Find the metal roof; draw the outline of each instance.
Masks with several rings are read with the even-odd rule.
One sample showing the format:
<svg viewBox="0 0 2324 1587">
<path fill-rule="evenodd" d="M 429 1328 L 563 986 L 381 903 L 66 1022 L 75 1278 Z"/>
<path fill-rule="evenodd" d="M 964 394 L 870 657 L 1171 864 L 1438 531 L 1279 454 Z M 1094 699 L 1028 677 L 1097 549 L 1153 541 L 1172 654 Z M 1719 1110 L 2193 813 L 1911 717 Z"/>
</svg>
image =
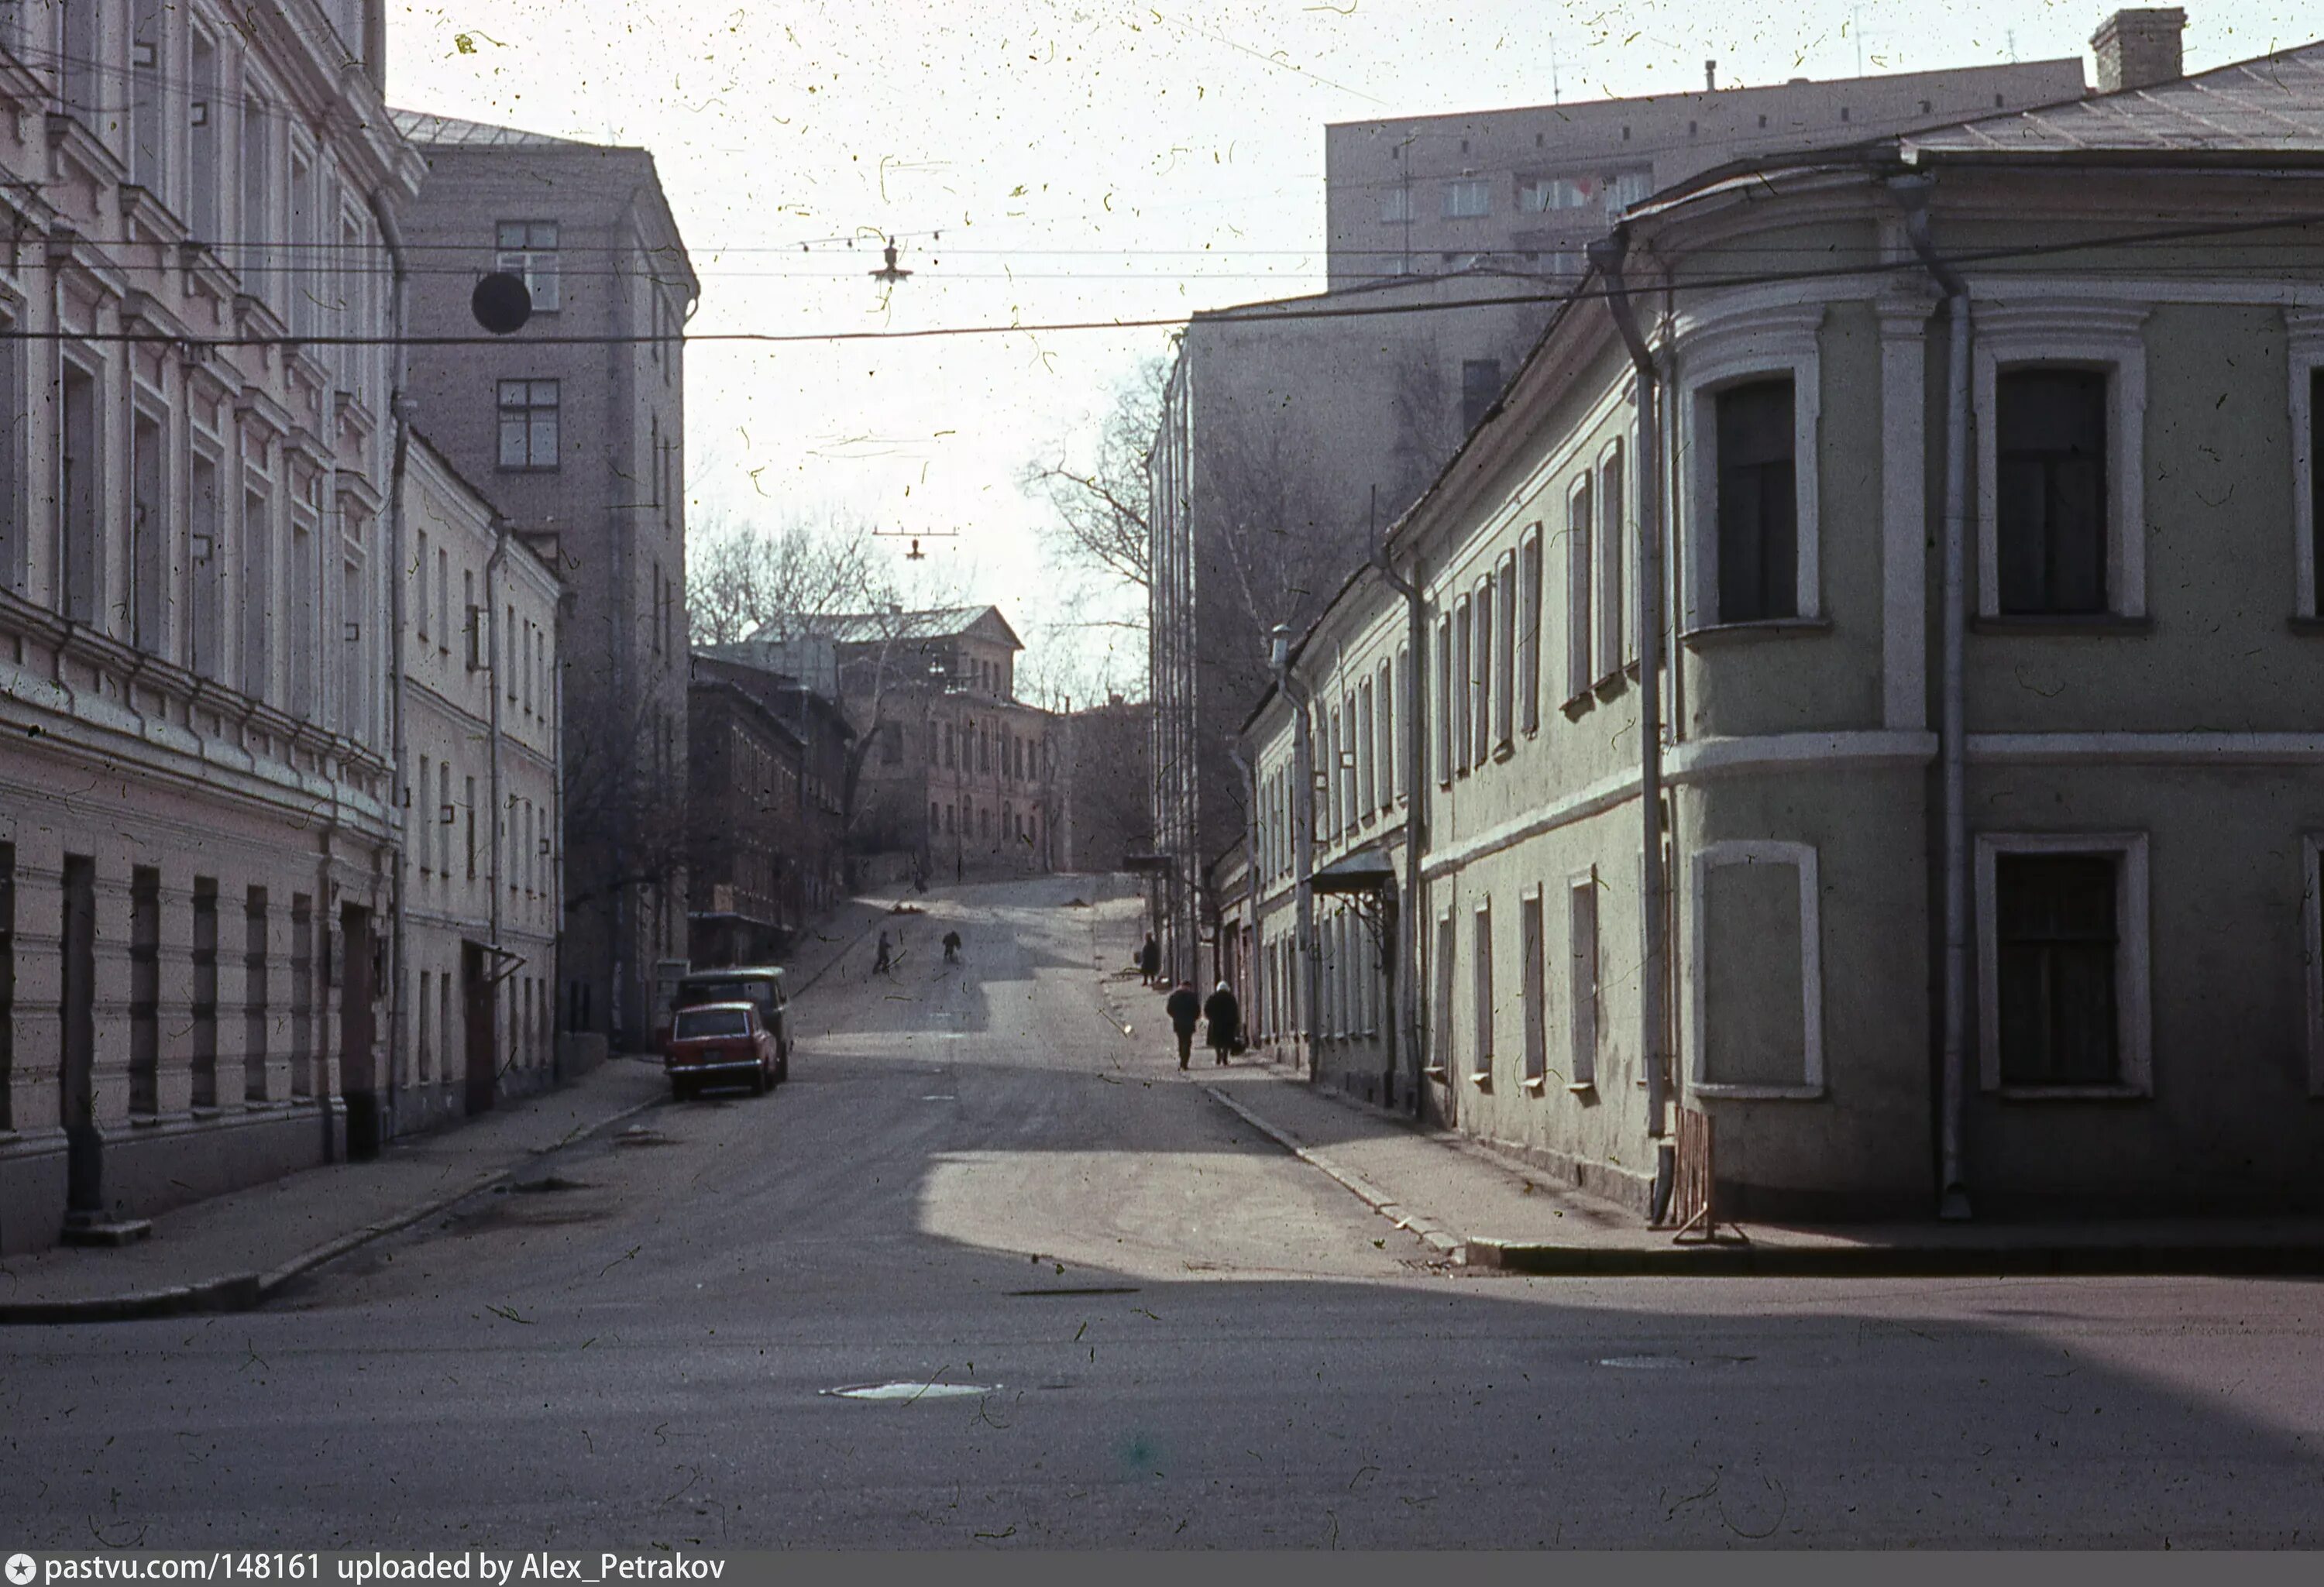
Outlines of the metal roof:
<svg viewBox="0 0 2324 1587">
<path fill-rule="evenodd" d="M 1903 134 L 1896 143 L 1907 163 L 1925 154 L 2065 156 L 2098 152 L 2137 153 L 2324 154 L 2324 41 L 2151 87 L 2126 90 Z"/>
<path fill-rule="evenodd" d="M 414 143 L 432 146 L 582 148 L 597 146 L 578 141 L 425 112 L 392 109 L 389 113 L 400 134 Z"/>
</svg>

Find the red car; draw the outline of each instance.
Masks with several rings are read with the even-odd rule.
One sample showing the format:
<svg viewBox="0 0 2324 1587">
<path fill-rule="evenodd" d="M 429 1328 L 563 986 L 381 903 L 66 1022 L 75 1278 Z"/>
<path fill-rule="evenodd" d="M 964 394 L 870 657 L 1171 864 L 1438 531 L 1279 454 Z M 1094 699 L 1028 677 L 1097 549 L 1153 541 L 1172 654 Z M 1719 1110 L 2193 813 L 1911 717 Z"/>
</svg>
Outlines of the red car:
<svg viewBox="0 0 2324 1587">
<path fill-rule="evenodd" d="M 779 1058 L 775 1040 L 764 1025 L 754 1003 L 735 1001 L 697 1005 L 678 1010 L 665 1052 L 665 1066 L 675 1099 L 687 1100 L 706 1084 L 747 1084 L 752 1095 L 762 1095 L 771 1087 L 778 1074 Z"/>
</svg>

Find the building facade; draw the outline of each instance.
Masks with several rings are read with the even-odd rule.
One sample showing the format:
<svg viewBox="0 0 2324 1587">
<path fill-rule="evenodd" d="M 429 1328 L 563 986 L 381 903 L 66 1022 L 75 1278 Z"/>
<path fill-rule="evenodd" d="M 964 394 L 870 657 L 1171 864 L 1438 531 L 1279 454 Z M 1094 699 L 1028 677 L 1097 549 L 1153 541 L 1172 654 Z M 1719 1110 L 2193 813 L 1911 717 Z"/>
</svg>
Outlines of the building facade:
<svg viewBox="0 0 2324 1587">
<path fill-rule="evenodd" d="M 649 154 L 399 110 L 395 121 L 427 158 L 426 178 L 404 227 L 409 243 L 438 268 L 414 281 L 412 327 L 421 336 L 476 336 L 469 300 L 475 278 L 498 269 L 527 281 L 534 311 L 525 328 L 493 344 L 414 347 L 410 382 L 424 423 L 461 474 L 479 483 L 524 540 L 554 539 L 572 603 L 563 658 L 565 938 L 558 1001 L 562 1028 L 636 1048 L 650 1043 L 656 964 L 685 955 L 686 678 L 683 326 L 700 291 Z"/>
<path fill-rule="evenodd" d="M 385 937 L 398 832 L 389 732 L 391 369 L 382 346 L 313 346 L 300 337 L 388 337 L 393 270 L 381 219 L 415 190 L 420 170 L 382 109 L 382 8 L 346 1 L 239 8 L 192 3 L 13 6 L 0 14 L 0 200 L 14 243 L 0 253 L 0 1250 L 22 1250 L 378 1144 L 385 1086 Z"/>
<path fill-rule="evenodd" d="M 1268 634 L 1278 623 L 1300 632 L 1495 405 L 1557 305 L 1580 281 L 1584 246 L 1628 206 L 1685 178 L 1742 156 L 1779 149 L 1860 143 L 1983 111 L 2071 99 L 2082 92 L 2081 63 L 2073 60 L 1332 125 L 1326 134 L 1327 292 L 1194 316 L 1181 342 L 1149 463 L 1152 586 L 1150 618 L 1157 843 L 1170 863 L 1163 945 L 1167 955 L 1198 929 L 1201 869 L 1246 823 L 1229 747 L 1236 727 L 1268 684 Z"/>
<path fill-rule="evenodd" d="M 406 467 L 407 537 L 402 655 L 404 845 L 401 854 L 401 1005 L 392 1124 L 401 1134 L 488 1110 L 498 1098 L 546 1085 L 557 1073 L 555 1024 L 560 895 L 558 648 L 561 587 L 555 570 L 555 547 L 521 540 L 433 446 L 415 435 Z"/>
<path fill-rule="evenodd" d="M 2079 1206 L 2120 1210 L 2312 1205 L 2324 1122 L 2319 607 L 2324 248 L 2301 225 L 2324 147 L 2324 45 L 2182 79 L 2146 78 L 2099 35 L 2101 76 L 2126 92 L 1702 175 L 1631 210 L 1593 291 L 1562 309 L 1505 400 L 1390 537 L 1388 564 L 1420 611 L 1379 573 L 1351 581 L 1244 732 L 1259 792 L 1259 1033 L 1336 1084 L 1409 1084 L 1426 1112 L 1644 1208 L 1681 1109 L 1710 1121 L 1727 1212 L 1840 1217 Z M 1402 906 L 1385 990 L 1411 986 L 1415 1011 L 1374 1045 L 1362 982 L 1369 949 L 1328 924 L 1345 884 Z M 1387 730 L 1424 770 L 1399 807 L 1364 778 L 1365 699 L 1392 650 Z M 1741 248 L 1784 279 L 1731 285 L 1720 260 Z M 1417 620 L 1411 688 L 1394 690 Z"/>
<path fill-rule="evenodd" d="M 778 962 L 807 926 L 845 895 L 845 836 L 843 797 L 853 733 L 836 705 L 792 678 L 734 661 L 697 655 L 689 692 L 691 780 L 689 879 L 693 890 L 688 957 L 695 965 Z"/>
</svg>

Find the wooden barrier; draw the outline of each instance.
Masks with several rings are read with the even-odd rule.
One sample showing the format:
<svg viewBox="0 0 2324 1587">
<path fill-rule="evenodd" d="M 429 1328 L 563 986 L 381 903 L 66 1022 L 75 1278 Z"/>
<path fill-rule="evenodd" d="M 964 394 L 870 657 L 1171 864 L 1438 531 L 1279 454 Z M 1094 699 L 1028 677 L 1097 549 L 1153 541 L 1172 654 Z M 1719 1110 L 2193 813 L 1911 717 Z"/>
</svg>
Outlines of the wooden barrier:
<svg viewBox="0 0 2324 1587">
<path fill-rule="evenodd" d="M 1681 1220 L 1674 1241 L 1716 1239 L 1714 1143 L 1713 1121 L 1708 1114 L 1682 1106 L 1677 1111 L 1674 1191 L 1672 1214 Z"/>
</svg>

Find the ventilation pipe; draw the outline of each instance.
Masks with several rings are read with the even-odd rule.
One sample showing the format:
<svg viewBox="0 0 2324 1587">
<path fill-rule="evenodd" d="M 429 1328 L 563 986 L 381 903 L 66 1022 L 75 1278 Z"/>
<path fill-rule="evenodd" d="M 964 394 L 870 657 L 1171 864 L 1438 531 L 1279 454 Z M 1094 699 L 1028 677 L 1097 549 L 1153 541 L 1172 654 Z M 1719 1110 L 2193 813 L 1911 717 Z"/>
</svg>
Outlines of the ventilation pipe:
<svg viewBox="0 0 2324 1587">
<path fill-rule="evenodd" d="M 1637 380 L 1639 449 L 1635 490 L 1638 524 L 1637 632 L 1640 637 L 1639 721 L 1641 816 L 1643 824 L 1641 1049 L 1647 1086 L 1647 1133 L 1656 1150 L 1650 1217 L 1659 1224 L 1667 1213 L 1674 1170 L 1674 1149 L 1669 1138 L 1669 937 L 1664 853 L 1661 668 L 1665 653 L 1661 508 L 1662 460 L 1657 371 L 1652 351 L 1638 324 L 1623 269 L 1628 241 L 1627 227 L 1619 227 L 1590 246 L 1591 262 L 1606 283 L 1608 306 L 1631 357 Z"/>
<path fill-rule="evenodd" d="M 1971 305 L 1967 281 L 1938 254 L 1931 238 L 1928 203 L 1934 178 L 1914 174 L 1891 179 L 1888 190 L 1904 210 L 1906 235 L 1922 263 L 1946 296 L 1949 332 L 1946 448 L 1941 512 L 1941 760 L 1943 891 L 1942 1028 L 1940 1070 L 1939 1217 L 1959 1221 L 1971 1216 L 1963 1165 L 1968 1006 L 1968 842 L 1965 786 L 1964 648 L 1970 399 Z"/>
</svg>

